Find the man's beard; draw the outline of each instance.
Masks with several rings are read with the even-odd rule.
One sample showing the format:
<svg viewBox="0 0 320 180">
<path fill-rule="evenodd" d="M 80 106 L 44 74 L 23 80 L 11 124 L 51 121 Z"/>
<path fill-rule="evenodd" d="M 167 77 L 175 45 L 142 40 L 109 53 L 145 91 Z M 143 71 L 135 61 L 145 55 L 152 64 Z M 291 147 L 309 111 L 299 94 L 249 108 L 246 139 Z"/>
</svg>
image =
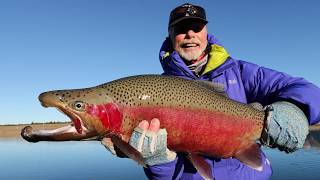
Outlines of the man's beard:
<svg viewBox="0 0 320 180">
<path fill-rule="evenodd" d="M 181 49 L 180 48 L 179 52 L 178 52 L 181 57 L 187 61 L 190 61 L 198 59 L 198 58 L 202 53 L 204 50 L 203 48 L 203 50 L 199 50 L 190 52 L 185 52 Z"/>
<path fill-rule="evenodd" d="M 179 49 L 178 47 L 177 51 L 182 58 L 187 61 L 190 61 L 198 59 L 203 52 L 205 51 L 206 47 L 205 45 L 202 49 L 198 50 L 195 51 L 195 50 L 187 52 L 184 51 L 183 44 L 186 44 L 186 42 L 181 42 L 179 45 Z M 193 42 L 187 42 L 189 43 L 193 43 L 200 44 L 200 42 L 196 41 L 198 42 L 191 41 Z"/>
</svg>

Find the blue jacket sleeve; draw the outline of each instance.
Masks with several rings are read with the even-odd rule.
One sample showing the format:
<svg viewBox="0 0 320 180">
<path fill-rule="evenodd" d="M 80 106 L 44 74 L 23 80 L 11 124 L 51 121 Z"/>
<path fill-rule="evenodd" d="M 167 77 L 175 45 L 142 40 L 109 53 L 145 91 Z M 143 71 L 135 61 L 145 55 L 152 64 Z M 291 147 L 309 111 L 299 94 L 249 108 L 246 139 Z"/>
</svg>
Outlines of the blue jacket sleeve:
<svg viewBox="0 0 320 180">
<path fill-rule="evenodd" d="M 184 168 L 183 161 L 181 157 L 179 159 L 179 153 L 177 157 L 174 161 L 162 164 L 151 166 L 144 168 L 144 171 L 148 179 L 157 180 L 179 179 L 180 179 L 181 176 Z"/>
<path fill-rule="evenodd" d="M 317 124 L 320 120 L 320 90 L 318 87 L 302 78 L 292 77 L 287 74 L 266 68 L 257 66 L 257 65 L 243 61 L 239 61 L 240 68 L 243 84 L 246 92 L 248 103 L 257 101 L 264 105 L 267 105 L 280 100 L 285 100 L 291 102 L 295 104 L 303 110 L 309 120 L 309 124 Z"/>
</svg>

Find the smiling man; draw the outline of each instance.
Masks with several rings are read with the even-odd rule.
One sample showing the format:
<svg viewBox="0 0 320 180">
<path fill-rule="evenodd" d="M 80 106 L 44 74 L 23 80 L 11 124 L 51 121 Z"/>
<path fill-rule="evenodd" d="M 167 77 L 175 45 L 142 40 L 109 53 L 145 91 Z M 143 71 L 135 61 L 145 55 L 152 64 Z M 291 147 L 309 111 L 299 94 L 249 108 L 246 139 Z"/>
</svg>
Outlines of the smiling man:
<svg viewBox="0 0 320 180">
<path fill-rule="evenodd" d="M 314 85 L 301 78 L 292 77 L 284 73 L 279 72 L 250 63 L 245 61 L 233 59 L 218 41 L 215 36 L 208 34 L 206 14 L 203 7 L 187 3 L 179 6 L 173 9 L 170 14 L 168 29 L 168 36 L 161 47 L 159 57 L 165 75 L 179 76 L 188 79 L 209 81 L 223 86 L 224 92 L 229 98 L 245 104 L 257 102 L 265 106 L 266 118 L 263 132 L 260 141 L 262 145 L 277 148 L 282 151 L 289 153 L 301 148 L 308 133 L 308 125 L 319 123 L 320 111 L 320 89 Z M 177 153 L 176 159 L 168 149 L 164 151 L 156 153 L 148 159 L 148 167 L 144 169 L 147 175 L 150 179 L 202 179 L 201 175 L 201 169 L 195 168 L 186 154 Z M 260 149 L 263 165 L 261 169 L 253 169 L 233 158 L 221 159 L 210 157 L 206 157 L 207 166 L 210 168 L 216 179 L 236 180 L 258 180 L 269 179 L 272 173 L 271 166 L 264 154 Z M 147 124 L 140 125 L 144 131 L 157 133 L 160 126 L 159 122 L 152 120 L 149 129 Z M 137 138 L 131 138 L 131 144 L 136 144 L 137 141 L 146 141 L 147 138 L 134 132 Z M 163 134 L 159 133 L 157 134 L 163 138 Z M 166 149 L 162 147 L 157 147 L 160 149 Z"/>
<path fill-rule="evenodd" d="M 205 24 L 205 20 L 204 22 L 199 22 L 199 20 L 189 20 L 184 23 L 184 24 L 177 26 L 173 26 L 169 28 L 169 32 L 173 46 L 174 48 L 187 63 L 191 62 L 194 63 L 201 60 L 201 58 L 198 60 L 199 57 L 203 57 L 204 56 L 200 56 L 201 54 L 205 55 L 205 50 L 207 46 L 208 43 L 207 38 L 207 29 Z"/>
</svg>

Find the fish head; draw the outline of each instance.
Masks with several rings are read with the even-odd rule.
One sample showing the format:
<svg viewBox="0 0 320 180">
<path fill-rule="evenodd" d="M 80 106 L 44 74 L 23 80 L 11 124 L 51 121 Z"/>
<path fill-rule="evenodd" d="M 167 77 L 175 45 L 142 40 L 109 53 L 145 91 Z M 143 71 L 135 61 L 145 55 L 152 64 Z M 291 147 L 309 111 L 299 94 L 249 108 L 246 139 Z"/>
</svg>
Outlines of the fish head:
<svg viewBox="0 0 320 180">
<path fill-rule="evenodd" d="M 102 96 L 98 89 L 90 88 L 84 89 L 59 90 L 44 92 L 39 95 L 39 100 L 43 107 L 54 107 L 66 115 L 70 118 L 77 132 L 81 134 L 84 129 L 86 132 L 97 131 L 101 131 L 102 128 L 104 131 L 108 131 L 108 126 L 103 126 L 101 119 L 105 118 L 104 115 L 108 117 L 108 114 L 104 114 L 102 113 L 108 110 L 96 108 L 102 105 L 108 104 L 112 104 L 113 100 L 107 96 Z M 100 127 L 100 129 L 96 129 Z"/>
</svg>

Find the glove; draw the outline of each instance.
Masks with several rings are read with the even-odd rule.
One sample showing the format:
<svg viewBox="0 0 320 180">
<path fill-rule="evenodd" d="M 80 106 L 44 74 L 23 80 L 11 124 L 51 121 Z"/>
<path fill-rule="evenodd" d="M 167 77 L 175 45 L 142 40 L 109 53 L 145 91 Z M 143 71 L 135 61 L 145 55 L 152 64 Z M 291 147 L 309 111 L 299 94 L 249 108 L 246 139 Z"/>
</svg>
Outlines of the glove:
<svg viewBox="0 0 320 180">
<path fill-rule="evenodd" d="M 150 124 L 145 120 L 139 123 L 138 127 L 135 128 L 130 138 L 129 143 L 130 145 L 140 152 L 144 160 L 145 164 L 151 166 L 155 165 L 170 162 L 176 159 L 176 153 L 167 149 L 167 133 L 165 129 L 160 129 L 160 123 L 158 119 L 153 119 Z M 105 147 L 109 151 L 114 155 L 121 158 L 128 157 L 123 153 L 122 153 L 120 149 L 115 146 L 110 138 L 104 137 L 101 142 Z"/>
<path fill-rule="evenodd" d="M 140 152 L 144 160 L 145 164 L 151 166 L 166 163 L 173 161 L 176 157 L 176 153 L 172 151 L 170 151 L 167 147 L 167 133 L 165 129 L 160 129 L 160 121 L 157 119 L 152 119 L 150 123 L 150 124 L 146 121 L 145 120 L 139 123 L 138 127 L 135 128 L 130 139 L 129 144 Z"/>
<path fill-rule="evenodd" d="M 263 131 L 260 140 L 262 144 L 273 148 L 277 148 L 282 151 L 289 153 L 294 151 L 302 147 L 309 131 L 308 129 L 309 127 L 308 121 L 303 111 L 293 104 L 285 101 L 279 101 L 281 102 L 276 102 L 266 107 L 266 111 L 267 115 Z"/>
</svg>

